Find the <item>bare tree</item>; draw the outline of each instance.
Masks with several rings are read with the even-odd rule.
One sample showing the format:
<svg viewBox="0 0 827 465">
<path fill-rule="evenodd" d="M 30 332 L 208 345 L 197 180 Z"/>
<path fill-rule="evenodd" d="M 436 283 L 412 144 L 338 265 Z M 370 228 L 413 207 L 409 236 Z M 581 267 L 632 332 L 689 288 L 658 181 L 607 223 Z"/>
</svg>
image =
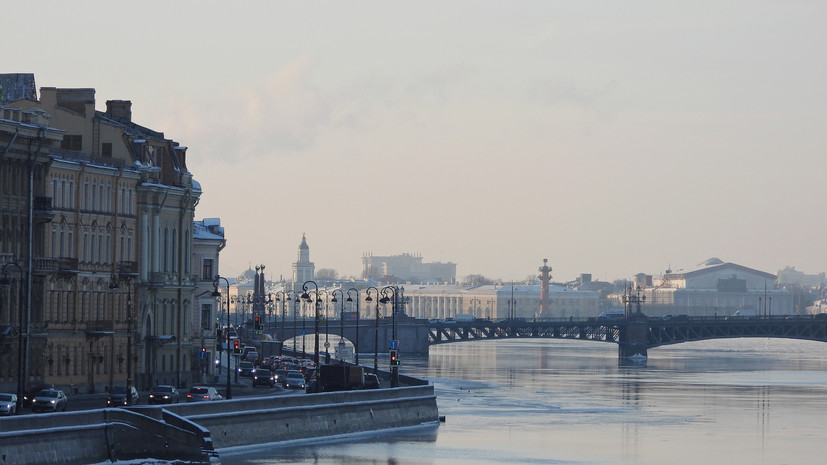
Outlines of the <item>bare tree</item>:
<svg viewBox="0 0 827 465">
<path fill-rule="evenodd" d="M 316 279 L 323 280 L 338 280 L 338 272 L 333 269 L 323 268 L 320 269 L 315 271 L 314 276 Z"/>
<path fill-rule="evenodd" d="M 482 285 L 492 284 L 493 282 L 492 280 L 480 274 L 474 274 L 466 276 L 466 283 L 473 286 Z"/>
</svg>

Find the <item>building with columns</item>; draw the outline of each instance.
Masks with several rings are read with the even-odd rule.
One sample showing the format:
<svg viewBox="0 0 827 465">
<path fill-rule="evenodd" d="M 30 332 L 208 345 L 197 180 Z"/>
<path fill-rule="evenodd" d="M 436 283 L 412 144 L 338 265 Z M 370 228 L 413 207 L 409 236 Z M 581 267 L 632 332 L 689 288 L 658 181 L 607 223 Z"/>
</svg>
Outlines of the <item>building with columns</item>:
<svg viewBox="0 0 827 465">
<path fill-rule="evenodd" d="M 3 112 L 36 115 L 40 118 L 34 125 L 38 134 L 24 151 L 3 154 L 2 162 L 35 167 L 36 176 L 28 176 L 25 170 L 14 169 L 1 195 L 0 206 L 15 201 L 26 205 L 24 194 L 31 186 L 35 216 L 26 224 L 13 223 L 21 234 L 31 230 L 31 240 L 7 230 L 0 251 L 5 260 L 24 264 L 31 294 L 26 383 L 50 382 L 74 392 L 99 392 L 132 379 L 140 390 L 159 383 L 187 386 L 198 372 L 193 357 L 201 342 L 193 339 L 191 316 L 200 270 L 193 270 L 194 210 L 202 191 L 186 166 L 187 148 L 132 120 L 131 101 L 107 100 L 105 112 L 96 110 L 95 89 L 41 87 L 40 98 L 36 95 L 33 75 L 0 75 L 0 83 L 27 83 L 3 87 L 2 100 Z M 20 135 L 6 134 L 0 142 L 3 146 Z"/>
</svg>

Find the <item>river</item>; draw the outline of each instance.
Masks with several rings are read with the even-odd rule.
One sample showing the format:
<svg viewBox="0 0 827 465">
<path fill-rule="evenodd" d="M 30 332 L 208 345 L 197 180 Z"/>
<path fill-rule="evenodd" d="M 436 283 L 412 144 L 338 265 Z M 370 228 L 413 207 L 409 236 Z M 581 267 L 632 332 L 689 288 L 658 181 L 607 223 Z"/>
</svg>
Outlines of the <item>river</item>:
<svg viewBox="0 0 827 465">
<path fill-rule="evenodd" d="M 440 413 L 447 419 L 444 423 L 402 430 L 357 435 L 334 440 L 320 439 L 276 446 L 256 446 L 221 451 L 221 463 L 248 465 L 295 464 L 391 464 L 395 465 L 488 464 L 820 464 L 827 455 L 827 343 L 775 339 L 718 340 L 683 344 L 649 350 L 649 360 L 642 364 L 619 365 L 616 344 L 576 341 L 524 339 L 455 343 L 432 347 L 429 356 L 402 358 L 402 373 L 428 378 L 435 385 Z"/>
</svg>

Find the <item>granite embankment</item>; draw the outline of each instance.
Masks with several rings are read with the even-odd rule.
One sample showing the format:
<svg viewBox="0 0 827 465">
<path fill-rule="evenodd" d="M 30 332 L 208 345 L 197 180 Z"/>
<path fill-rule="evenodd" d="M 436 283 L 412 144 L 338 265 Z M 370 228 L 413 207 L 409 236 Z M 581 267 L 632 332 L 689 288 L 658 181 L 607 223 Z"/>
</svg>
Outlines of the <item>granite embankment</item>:
<svg viewBox="0 0 827 465">
<path fill-rule="evenodd" d="M 127 409 L 105 409 L 37 415 L 27 415 L 0 419 L 0 465 L 11 464 L 76 465 L 137 458 L 179 459 L 208 462 L 215 449 L 244 445 L 259 444 L 419 425 L 438 421 L 438 411 L 433 386 L 425 384 L 391 389 L 364 390 L 291 396 L 248 397 L 218 402 L 180 404 L 169 406 L 138 406 Z"/>
</svg>

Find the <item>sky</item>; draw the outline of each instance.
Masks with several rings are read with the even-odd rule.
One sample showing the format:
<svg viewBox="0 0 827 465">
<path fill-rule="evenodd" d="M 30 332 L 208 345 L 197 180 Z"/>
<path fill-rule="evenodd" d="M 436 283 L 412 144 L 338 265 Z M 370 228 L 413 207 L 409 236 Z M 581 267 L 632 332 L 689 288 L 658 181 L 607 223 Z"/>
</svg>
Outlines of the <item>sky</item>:
<svg viewBox="0 0 827 465">
<path fill-rule="evenodd" d="M 30 0 L 3 5 L 0 73 L 34 73 L 37 87 L 96 88 L 97 109 L 104 110 L 106 100 L 132 100 L 132 120 L 188 147 L 188 167 L 203 189 L 195 219 L 221 218 L 228 244 L 221 253 L 219 273 L 230 277 L 263 263 L 268 279 L 289 278 L 304 233 L 316 268 L 334 269 L 342 276 L 360 276 L 362 255 L 419 254 L 425 262 L 456 262 L 458 278 L 477 273 L 493 279 L 518 280 L 535 275 L 547 258 L 555 281 L 570 281 L 585 272 L 602 281 L 690 268 L 711 257 L 772 273 L 789 266 L 809 274 L 827 271 L 825 153 L 827 113 L 826 2 L 746 0 L 674 2 L 652 1 L 388 1 L 244 2 L 142 0 L 138 2 Z"/>
</svg>

